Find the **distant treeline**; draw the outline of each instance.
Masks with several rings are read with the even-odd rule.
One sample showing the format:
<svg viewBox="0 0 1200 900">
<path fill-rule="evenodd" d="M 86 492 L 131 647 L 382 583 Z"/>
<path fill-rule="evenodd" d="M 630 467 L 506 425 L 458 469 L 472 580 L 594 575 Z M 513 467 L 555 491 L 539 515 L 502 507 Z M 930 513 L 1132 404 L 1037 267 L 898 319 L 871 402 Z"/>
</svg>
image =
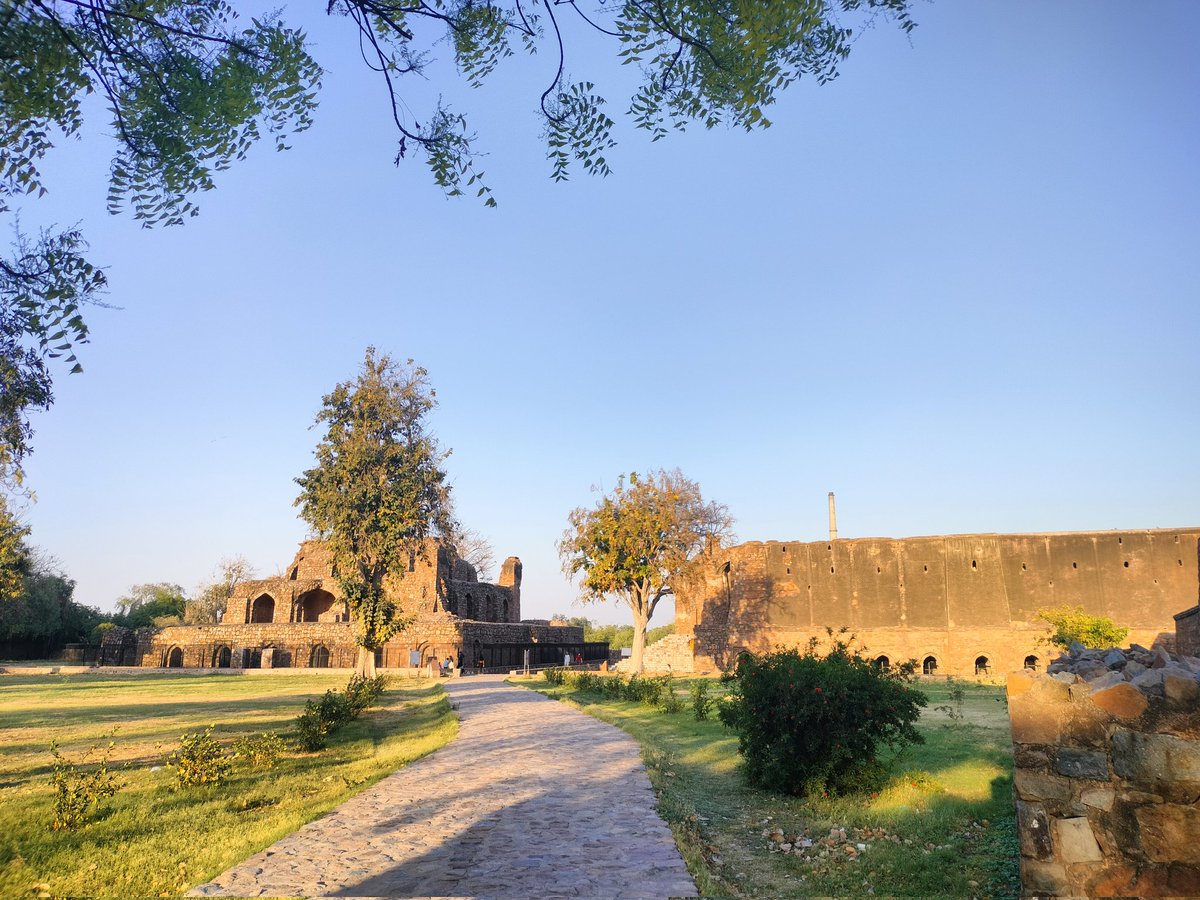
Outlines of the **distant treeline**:
<svg viewBox="0 0 1200 900">
<path fill-rule="evenodd" d="M 570 625 L 584 628 L 584 640 L 588 642 L 608 642 L 610 649 L 617 650 L 633 647 L 634 625 L 602 625 L 584 617 L 571 617 L 556 615 L 555 620 L 564 620 Z M 665 637 L 674 633 L 674 624 L 669 624 L 647 630 L 646 640 L 647 646 Z"/>
</svg>

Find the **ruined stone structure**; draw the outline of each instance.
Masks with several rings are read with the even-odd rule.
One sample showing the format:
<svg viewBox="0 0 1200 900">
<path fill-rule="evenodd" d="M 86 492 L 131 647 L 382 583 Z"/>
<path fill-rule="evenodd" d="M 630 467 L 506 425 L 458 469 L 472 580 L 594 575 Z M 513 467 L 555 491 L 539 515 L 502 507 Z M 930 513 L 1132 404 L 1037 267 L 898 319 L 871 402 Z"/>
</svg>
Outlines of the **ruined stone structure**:
<svg viewBox="0 0 1200 900">
<path fill-rule="evenodd" d="M 1118 897 L 1200 897 L 1200 728 L 1200 658 L 1133 646 L 1126 650 L 1088 651 L 1076 645 L 1069 656 L 1052 664 L 1047 674 L 1020 672 L 1007 678 L 1014 750 L 1014 777 L 1023 892 L 1027 896 Z"/>
<path fill-rule="evenodd" d="M 1037 610 L 1064 605 L 1078 606 L 1131 628 L 1129 640 L 1147 645 L 1174 638 L 1174 612 L 1196 603 L 1200 595 L 1199 528 L 1156 530 L 1005 535 L 985 534 L 897 539 L 872 538 L 798 542 L 753 542 L 730 548 L 676 592 L 676 642 L 690 640 L 693 670 L 727 669 L 743 649 L 755 652 L 805 644 L 810 637 L 825 638 L 826 629 L 848 627 L 883 666 L 914 658 L 924 674 L 997 675 L 1024 668 L 1046 667 L 1045 624 L 1036 617 Z M 664 647 L 678 663 L 678 646 Z M 649 654 L 646 666 L 662 669 Z"/>
<path fill-rule="evenodd" d="M 341 591 L 329 550 L 320 541 L 305 541 L 282 576 L 239 583 L 218 625 L 184 625 L 136 630 L 114 629 L 104 637 L 100 664 L 200 668 L 353 667 L 356 660 L 355 625 Z M 599 659 L 607 658 L 607 644 L 584 644 L 582 628 L 520 621 L 521 560 L 512 556 L 504 561 L 498 585 L 479 582 L 473 567 L 439 541 L 429 540 L 423 552 L 410 556 L 408 571 L 386 584 L 402 615 L 415 615 L 415 621 L 375 654 L 378 668 L 424 667 L 449 657 L 473 669 L 481 657 L 486 668 L 508 669 L 522 665 L 528 650 L 531 665 L 562 663 L 565 653 Z"/>
</svg>

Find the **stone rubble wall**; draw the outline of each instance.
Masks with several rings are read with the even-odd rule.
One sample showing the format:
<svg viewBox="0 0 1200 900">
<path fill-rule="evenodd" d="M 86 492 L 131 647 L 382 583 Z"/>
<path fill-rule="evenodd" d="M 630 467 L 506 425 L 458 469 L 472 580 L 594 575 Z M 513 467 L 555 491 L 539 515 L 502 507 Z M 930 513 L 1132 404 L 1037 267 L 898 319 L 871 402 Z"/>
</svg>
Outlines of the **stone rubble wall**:
<svg viewBox="0 0 1200 900">
<path fill-rule="evenodd" d="M 652 673 L 691 674 L 694 670 L 694 639 L 688 635 L 670 634 L 644 648 L 643 663 L 644 671 Z M 623 672 L 628 667 L 628 659 L 617 667 Z"/>
<path fill-rule="evenodd" d="M 1187 655 L 1200 657 L 1200 605 L 1197 605 L 1175 616 L 1176 638 L 1176 649 L 1178 653 Z"/>
<path fill-rule="evenodd" d="M 1023 890 L 1026 896 L 1143 897 L 1200 896 L 1200 657 L 1172 654 L 1162 647 L 1149 650 L 1136 644 L 1127 649 L 1087 650 L 1078 645 L 1050 665 L 1046 674 L 1023 671 L 1007 678 L 1014 750 L 1016 804 Z"/>
</svg>

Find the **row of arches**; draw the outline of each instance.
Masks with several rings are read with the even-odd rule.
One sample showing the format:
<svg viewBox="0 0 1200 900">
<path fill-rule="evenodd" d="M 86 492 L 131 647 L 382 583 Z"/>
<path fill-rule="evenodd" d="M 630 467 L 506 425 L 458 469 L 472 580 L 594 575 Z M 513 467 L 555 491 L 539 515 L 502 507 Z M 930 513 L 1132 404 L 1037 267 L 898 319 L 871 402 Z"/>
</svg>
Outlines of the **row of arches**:
<svg viewBox="0 0 1200 900">
<path fill-rule="evenodd" d="M 331 666 L 332 652 L 325 644 L 318 644 L 311 647 L 308 656 L 308 666 L 312 668 L 326 668 Z M 212 650 L 209 659 L 209 668 L 230 668 L 232 664 L 232 648 L 228 645 L 220 645 Z M 185 659 L 183 647 L 177 645 L 169 648 L 163 656 L 163 666 L 169 668 L 184 668 Z M 253 660 L 258 656 L 251 651 L 250 667 L 257 667 Z"/>
<path fill-rule="evenodd" d="M 974 659 L 973 669 L 975 676 L 985 676 L 992 673 L 992 660 L 986 655 L 981 654 Z M 939 667 L 938 659 L 932 655 L 926 655 L 922 661 L 921 668 L 921 674 L 928 676 L 937 675 Z M 890 670 L 892 660 L 886 655 L 879 655 L 871 661 L 876 668 L 886 671 Z M 1036 655 L 1031 654 L 1024 657 L 1023 668 L 1036 671 L 1039 667 L 1040 661 Z"/>
<path fill-rule="evenodd" d="M 295 599 L 295 622 L 321 622 L 323 615 L 328 621 L 328 614 L 337 601 L 330 592 L 317 588 L 303 593 Z M 275 622 L 276 601 L 269 593 L 262 593 L 250 603 L 248 624 L 269 624 Z"/>
</svg>

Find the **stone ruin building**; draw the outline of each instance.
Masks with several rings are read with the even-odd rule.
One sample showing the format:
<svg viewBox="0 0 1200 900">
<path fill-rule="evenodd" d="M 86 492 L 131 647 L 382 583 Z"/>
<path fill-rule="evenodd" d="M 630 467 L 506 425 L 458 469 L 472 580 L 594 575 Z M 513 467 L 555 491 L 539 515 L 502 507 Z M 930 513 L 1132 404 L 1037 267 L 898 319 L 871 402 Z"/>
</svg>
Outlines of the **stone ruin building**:
<svg viewBox="0 0 1200 900">
<path fill-rule="evenodd" d="M 337 580 L 337 572 L 327 548 L 321 541 L 304 541 L 282 576 L 239 583 L 229 598 L 219 624 L 112 630 L 103 638 L 101 665 L 154 666 L 177 668 L 353 668 L 357 658 L 354 622 Z M 465 668 L 474 668 L 481 657 L 487 669 L 506 670 L 523 666 L 528 651 L 529 665 L 561 664 L 565 654 L 581 654 L 588 660 L 607 658 L 607 643 L 584 643 L 583 628 L 520 618 L 522 563 L 516 556 L 504 560 L 497 585 L 480 582 L 473 567 L 442 541 L 429 539 L 422 553 L 410 555 L 408 570 L 386 585 L 402 614 L 415 616 L 414 622 L 376 653 L 377 668 L 422 668 L 450 657 L 456 664 L 461 655 Z"/>
<path fill-rule="evenodd" d="M 1022 669 L 1044 670 L 1053 649 L 1044 642 L 1048 626 L 1036 616 L 1039 610 L 1066 605 L 1108 617 L 1131 630 L 1127 640 L 1148 646 L 1174 643 L 1175 614 L 1196 604 L 1200 591 L 1199 528 L 1032 534 L 977 534 L 905 538 L 839 538 L 831 515 L 830 539 L 812 542 L 750 542 L 724 550 L 710 566 L 676 592 L 675 634 L 647 648 L 646 667 L 677 672 L 722 670 L 732 666 L 741 650 L 760 652 L 826 638 L 826 628 L 847 627 L 881 666 L 916 659 L 919 673 L 943 675 L 999 675 Z"/>
</svg>

